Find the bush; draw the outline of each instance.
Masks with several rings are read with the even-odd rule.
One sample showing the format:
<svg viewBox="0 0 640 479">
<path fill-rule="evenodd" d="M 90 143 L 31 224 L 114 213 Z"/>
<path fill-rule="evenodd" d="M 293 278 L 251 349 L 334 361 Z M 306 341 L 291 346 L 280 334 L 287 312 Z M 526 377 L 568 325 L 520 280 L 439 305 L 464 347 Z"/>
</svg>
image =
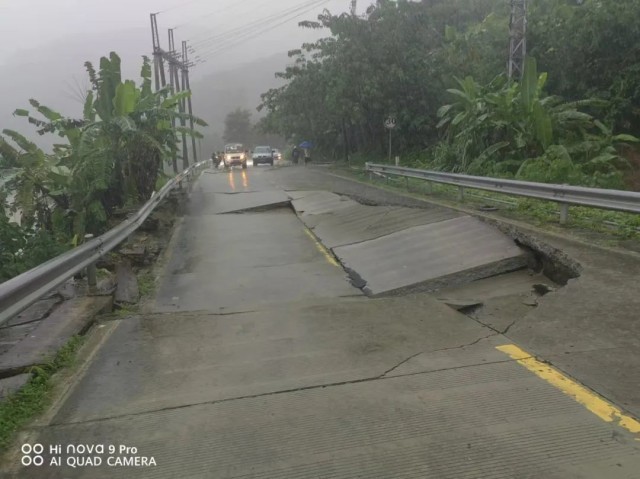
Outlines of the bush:
<svg viewBox="0 0 640 479">
<path fill-rule="evenodd" d="M 9 221 L 5 215 L 0 215 L 0 282 L 6 281 L 64 252 L 68 248 L 58 243 L 46 230 L 32 231 L 28 230 L 15 223 Z"/>
</svg>

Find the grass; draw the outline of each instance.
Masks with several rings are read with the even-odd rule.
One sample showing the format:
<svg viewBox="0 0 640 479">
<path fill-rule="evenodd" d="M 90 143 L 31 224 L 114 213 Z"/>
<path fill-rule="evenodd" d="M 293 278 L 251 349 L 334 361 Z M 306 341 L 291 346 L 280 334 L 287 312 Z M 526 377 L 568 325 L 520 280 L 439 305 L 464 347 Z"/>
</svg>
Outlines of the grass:
<svg viewBox="0 0 640 479">
<path fill-rule="evenodd" d="M 38 414 L 42 412 L 51 404 L 53 385 L 52 377 L 58 372 L 73 365 L 75 361 L 77 351 L 83 342 L 83 338 L 79 336 L 74 336 L 62 347 L 50 361 L 43 365 L 31 368 L 31 377 L 25 386 L 17 392 L 6 398 L 0 405 L 0 450 L 5 450 L 10 444 L 15 434 Z"/>
<path fill-rule="evenodd" d="M 506 195 L 502 194 L 467 188 L 465 192 L 465 198 L 464 205 L 470 207 L 479 207 L 487 205 L 498 206 L 500 215 L 509 218 L 523 220 L 540 227 L 552 225 L 568 230 L 576 230 L 601 234 L 610 237 L 606 242 L 625 240 L 640 240 L 640 215 L 578 206 L 570 206 L 567 225 L 559 225 L 559 206 L 553 202 Z M 369 180 L 368 175 L 364 170 L 358 170 L 350 169 L 346 173 L 364 182 L 379 185 L 383 185 L 387 188 L 398 191 L 407 191 L 407 184 L 411 193 L 423 194 L 427 197 L 432 197 L 459 204 L 458 199 L 459 190 L 457 186 L 435 183 L 431 183 L 431 192 L 427 194 L 427 182 L 417 179 L 395 178 L 391 177 L 388 182 L 382 179 Z"/>
<path fill-rule="evenodd" d="M 162 173 L 160 174 L 159 174 L 156 180 L 155 189 L 155 191 L 160 191 L 171 179 L 171 177 Z"/>
<path fill-rule="evenodd" d="M 156 289 L 156 285 L 155 278 L 151 271 L 144 271 L 137 276 L 139 290 L 141 297 L 146 297 L 151 295 Z"/>
</svg>

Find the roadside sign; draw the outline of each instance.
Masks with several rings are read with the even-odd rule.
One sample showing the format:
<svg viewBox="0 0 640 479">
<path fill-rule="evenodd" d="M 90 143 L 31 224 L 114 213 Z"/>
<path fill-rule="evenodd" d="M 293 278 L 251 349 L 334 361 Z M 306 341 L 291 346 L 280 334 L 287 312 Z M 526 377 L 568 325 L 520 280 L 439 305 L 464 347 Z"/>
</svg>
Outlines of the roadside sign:
<svg viewBox="0 0 640 479">
<path fill-rule="evenodd" d="M 397 124 L 397 121 L 395 117 L 387 117 L 384 123 L 385 128 L 390 130 L 395 128 Z"/>
</svg>

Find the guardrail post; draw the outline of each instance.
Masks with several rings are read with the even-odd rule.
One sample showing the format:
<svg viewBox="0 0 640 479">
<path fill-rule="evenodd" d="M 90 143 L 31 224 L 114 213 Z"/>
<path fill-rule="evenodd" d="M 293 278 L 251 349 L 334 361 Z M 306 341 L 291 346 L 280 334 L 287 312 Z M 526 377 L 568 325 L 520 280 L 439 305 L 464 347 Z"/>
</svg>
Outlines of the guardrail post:
<svg viewBox="0 0 640 479">
<path fill-rule="evenodd" d="M 427 181 L 425 182 L 426 190 L 426 194 L 431 195 L 433 194 L 433 183 L 429 181 Z"/>
<path fill-rule="evenodd" d="M 97 283 L 97 273 L 96 264 L 92 262 L 86 269 L 87 279 L 90 292 L 91 291 L 96 289 Z M 94 234 L 85 234 L 85 241 L 88 241 L 94 238 Z"/>
<path fill-rule="evenodd" d="M 567 203 L 560 203 L 560 224 L 564 225 L 566 224 L 568 220 L 569 206 Z"/>
<path fill-rule="evenodd" d="M 465 198 L 464 197 L 464 188 L 463 186 L 459 186 L 458 197 L 458 199 L 460 202 L 464 202 Z"/>
</svg>

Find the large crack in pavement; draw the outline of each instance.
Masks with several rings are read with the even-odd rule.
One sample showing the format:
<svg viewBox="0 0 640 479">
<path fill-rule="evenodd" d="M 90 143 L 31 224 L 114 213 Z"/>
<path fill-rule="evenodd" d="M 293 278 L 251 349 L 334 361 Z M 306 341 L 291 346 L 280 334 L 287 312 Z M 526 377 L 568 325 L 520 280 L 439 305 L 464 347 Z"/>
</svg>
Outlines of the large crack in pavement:
<svg viewBox="0 0 640 479">
<path fill-rule="evenodd" d="M 470 319 L 484 327 L 485 327 L 491 330 L 496 334 L 493 335 L 506 335 L 511 328 L 522 318 L 516 319 L 509 324 L 504 330 L 500 330 L 495 328 L 489 324 L 485 323 L 478 318 L 472 315 L 473 311 L 468 313 L 464 311 L 465 307 L 459 311 Z M 478 308 L 475 306 L 471 309 L 475 310 Z"/>
<path fill-rule="evenodd" d="M 380 379 L 387 377 L 387 375 L 413 359 L 420 356 L 424 354 L 430 354 L 438 352 L 455 350 L 457 349 L 461 349 L 472 346 L 479 343 L 480 341 L 499 335 L 500 333 L 495 332 L 479 338 L 478 338 L 472 342 L 461 345 L 444 348 L 433 350 L 422 351 L 414 354 L 410 356 L 393 367 L 389 369 L 379 376 Z M 394 377 L 399 377 L 403 375 L 393 376 Z"/>
</svg>

